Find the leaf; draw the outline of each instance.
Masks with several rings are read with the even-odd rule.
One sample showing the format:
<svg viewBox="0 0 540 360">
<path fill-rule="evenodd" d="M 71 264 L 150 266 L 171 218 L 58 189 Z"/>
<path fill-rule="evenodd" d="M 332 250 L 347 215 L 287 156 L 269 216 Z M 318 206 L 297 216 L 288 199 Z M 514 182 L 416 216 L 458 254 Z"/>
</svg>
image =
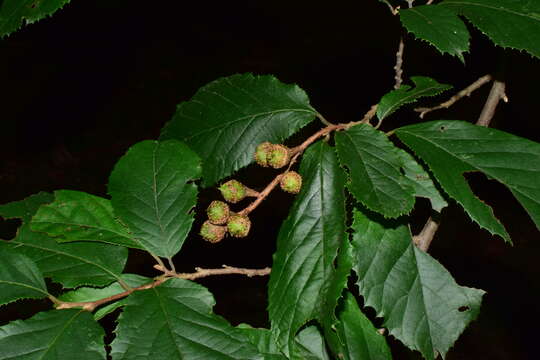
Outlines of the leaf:
<svg viewBox="0 0 540 360">
<path fill-rule="evenodd" d="M 212 308 L 215 303 L 211 294 L 201 285 L 182 279 L 171 279 L 164 284 L 148 290 L 138 291 L 129 296 L 126 306 L 119 318 L 116 333 L 116 337 L 112 343 L 112 358 L 116 360 L 125 359 L 146 359 L 150 358 L 154 360 L 167 359 L 182 359 L 186 360 L 195 359 L 263 359 L 263 357 L 249 341 L 244 332 L 231 326 L 222 318 L 212 313 Z"/>
<path fill-rule="evenodd" d="M 28 197 L 23 200 L 12 202 L 6 204 L 0 205 L 0 215 L 6 219 L 18 218 L 22 219 L 23 223 L 29 222 L 38 209 L 42 204 L 46 204 L 51 202 L 55 199 L 52 194 L 44 192 L 39 192 Z"/>
<path fill-rule="evenodd" d="M 398 89 L 392 91 L 384 95 L 381 99 L 377 107 L 377 116 L 381 121 L 397 110 L 397 109 L 406 104 L 415 102 L 422 97 L 435 96 L 453 87 L 451 85 L 441 84 L 434 80 L 428 77 L 416 76 L 412 76 L 411 79 L 415 86 L 412 90 L 410 85 L 403 85 Z"/>
<path fill-rule="evenodd" d="M 85 285 L 105 286 L 119 279 L 127 259 L 127 249 L 122 247 L 99 243 L 90 243 L 84 242 L 60 244 L 44 234 L 32 232 L 27 225 L 23 225 L 19 230 L 16 238 L 8 242 L 0 241 L 0 247 L 11 248 L 33 260 L 45 277 L 49 277 L 56 282 L 62 283 L 64 287 L 70 288 Z"/>
<path fill-rule="evenodd" d="M 269 282 L 269 315 L 274 337 L 283 353 L 290 357 L 295 335 L 298 330 L 310 320 L 322 317 L 327 296 L 335 272 L 334 261 L 338 253 L 338 248 L 345 236 L 345 197 L 344 193 L 345 177 L 339 166 L 335 151 L 324 142 L 319 142 L 308 148 L 302 160 L 299 172 L 303 178 L 302 188 L 295 200 L 288 217 L 282 225 L 278 237 L 277 246 Z"/>
<path fill-rule="evenodd" d="M 364 297 L 366 306 L 374 307 L 379 317 L 384 317 L 384 325 L 390 333 L 412 349 L 420 351 L 426 359 L 433 360 L 437 351 L 443 357 L 469 323 L 478 316 L 483 291 L 476 289 L 459 286 L 445 268 L 429 255 L 414 246 L 409 229 L 404 225 L 389 223 L 373 215 L 367 216 L 355 210 L 353 228 L 354 232 L 353 241 L 357 261 L 354 269 L 357 274 L 360 294 Z"/>
<path fill-rule="evenodd" d="M 340 320 L 337 324 L 336 329 L 338 335 L 343 341 L 344 345 L 339 358 L 343 359 L 388 360 L 392 359 L 390 350 L 383 335 L 379 334 L 371 322 L 362 312 L 353 296 L 347 292 L 344 299 L 343 309 L 338 316 Z"/>
<path fill-rule="evenodd" d="M 87 287 L 80 287 L 75 290 L 69 291 L 61 295 L 58 299 L 65 302 L 87 302 L 100 300 L 126 291 L 119 282 L 115 282 L 103 288 Z M 152 282 L 152 278 L 145 277 L 134 274 L 122 274 L 121 277 L 122 281 L 130 287 L 134 288 Z M 127 298 L 122 299 L 99 308 L 94 315 L 94 319 L 98 320 L 125 304 Z"/>
<path fill-rule="evenodd" d="M 415 196 L 429 199 L 433 209 L 439 212 L 448 205 L 447 203 L 433 182 L 430 176 L 416 160 L 407 152 L 399 148 L 398 155 L 402 162 L 402 167 L 405 177 L 409 179 L 413 188 L 414 188 Z"/>
<path fill-rule="evenodd" d="M 164 142 L 150 141 L 143 141 L 131 147 L 128 151 L 117 163 L 110 176 L 109 183 L 109 192 L 112 197 L 112 204 L 115 212 L 130 229 L 132 233 L 132 237 L 147 251 L 157 256 L 172 257 L 180 250 L 193 222 L 193 214 L 192 209 L 196 206 L 197 186 L 191 182 L 200 176 L 200 162 L 198 156 L 184 144 L 175 140 L 169 140 Z"/>
<path fill-rule="evenodd" d="M 385 134 L 366 124 L 360 124 L 352 127 L 346 131 L 335 133 L 336 146 L 341 164 L 349 169 L 350 177 L 348 188 L 357 200 L 369 208 L 388 217 L 397 217 L 411 211 L 414 204 L 414 192 L 409 180 L 399 171 L 402 165 L 397 149 L 388 139 Z"/>
<path fill-rule="evenodd" d="M 463 15 L 473 24 L 491 39 L 497 45 L 521 50 L 525 50 L 532 55 L 540 59 L 540 3 L 536 0 L 445 0 L 436 7 L 444 7 Z"/>
<path fill-rule="evenodd" d="M 40 312 L 29 319 L 14 321 L 0 328 L 0 347 L 2 351 L 2 359 L 25 360 L 62 360 L 68 358 L 74 358 L 82 360 L 89 360 L 106 359 L 105 346 L 103 340 L 104 332 L 100 325 L 92 319 L 92 315 L 86 311 L 74 309 L 54 310 L 46 312 Z"/>
<path fill-rule="evenodd" d="M 112 206 L 109 200 L 82 192 L 66 190 L 55 191 L 55 201 L 47 205 L 42 206 L 32 220 L 31 227 L 32 231 L 44 232 L 53 237 L 61 237 L 56 240 L 60 242 L 83 241 L 98 241 L 128 247 L 145 249 L 132 239 L 127 228 L 118 221 L 114 215 Z"/>
<path fill-rule="evenodd" d="M 435 47 L 442 53 L 447 53 L 457 57 L 464 63 L 463 52 L 468 51 L 470 35 L 463 21 L 452 11 L 444 7 L 431 5 L 422 5 L 399 11 L 400 19 L 404 27 L 418 38 L 422 40 L 426 41 Z"/>
<path fill-rule="evenodd" d="M 240 324 L 236 327 L 247 336 L 251 344 L 255 345 L 259 352 L 264 354 L 264 360 L 284 360 L 289 359 L 280 352 L 278 347 L 272 337 L 271 331 L 267 329 L 261 328 L 254 328 L 247 324 Z"/>
<path fill-rule="evenodd" d="M 298 333 L 295 339 L 296 346 L 295 349 L 296 353 L 295 355 L 298 359 L 307 360 L 331 360 L 327 353 L 324 339 L 321 335 L 319 331 L 316 327 L 312 325 L 307 327 Z"/>
<path fill-rule="evenodd" d="M 295 85 L 285 85 L 272 76 L 257 76 L 250 74 L 239 74 L 216 80 L 199 89 L 192 99 L 179 105 L 173 118 L 162 130 L 161 139 L 176 139 L 184 141 L 201 156 L 203 163 L 203 186 L 207 187 L 212 185 L 253 161 L 256 146 L 266 141 L 280 143 L 313 120 L 317 112 L 309 105 L 309 100 L 305 92 Z"/>
<path fill-rule="evenodd" d="M 32 260 L 25 256 L 14 251 L 3 248 L 0 252 L 0 305 L 6 304 L 20 299 L 29 298 L 41 298 L 49 296 L 43 277 L 36 265 Z"/>
<path fill-rule="evenodd" d="M 23 24 L 30 24 L 49 16 L 61 8 L 66 4 L 70 2 L 70 0 L 4 0 L 0 2 L 0 38 L 10 34 L 21 28 Z"/>
<path fill-rule="evenodd" d="M 540 144 L 523 138 L 494 129 L 474 125 L 460 121 L 434 121 L 403 127 L 396 130 L 398 137 L 418 155 L 431 169 L 435 177 L 446 193 L 460 203 L 472 219 L 492 233 L 502 236 L 506 241 L 510 241 L 509 236 L 502 225 L 494 216 L 491 208 L 475 197 L 462 174 L 466 172 L 479 171 L 507 186 L 529 214 L 540 230 L 540 151 Z"/>
</svg>

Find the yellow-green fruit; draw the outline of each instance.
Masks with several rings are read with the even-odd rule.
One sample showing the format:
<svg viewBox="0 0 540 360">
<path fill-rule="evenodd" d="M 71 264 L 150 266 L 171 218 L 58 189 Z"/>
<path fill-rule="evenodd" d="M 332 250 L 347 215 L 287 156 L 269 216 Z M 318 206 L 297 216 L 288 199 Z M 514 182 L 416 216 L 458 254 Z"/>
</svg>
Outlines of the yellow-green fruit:
<svg viewBox="0 0 540 360">
<path fill-rule="evenodd" d="M 228 202 L 232 203 L 236 203 L 240 201 L 246 197 L 246 189 L 244 185 L 236 180 L 231 180 L 221 185 L 219 189 L 224 199 Z"/>
<path fill-rule="evenodd" d="M 300 190 L 302 185 L 302 179 L 301 175 L 294 171 L 289 171 L 284 174 L 280 180 L 280 184 L 281 188 L 285 191 L 293 194 L 297 194 Z"/>
<path fill-rule="evenodd" d="M 255 160 L 259 165 L 264 167 L 268 167 L 268 159 L 270 152 L 272 148 L 272 144 L 269 142 L 265 142 L 260 144 L 259 144 L 256 149 L 254 156 Z"/>
<path fill-rule="evenodd" d="M 227 228 L 226 226 L 221 226 L 213 224 L 209 221 L 205 221 L 201 227 L 200 234 L 205 240 L 212 243 L 216 243 L 222 240 L 226 234 Z"/>
<path fill-rule="evenodd" d="M 267 159 L 268 159 L 268 164 L 274 168 L 280 168 L 286 166 L 290 161 L 290 149 L 284 145 L 278 144 L 273 144 L 272 147 Z"/>
<path fill-rule="evenodd" d="M 231 215 L 227 223 L 227 228 L 230 235 L 234 237 L 246 237 L 249 232 L 251 226 L 251 222 L 247 216 L 237 215 Z"/>
<path fill-rule="evenodd" d="M 229 206 L 225 203 L 221 201 L 212 201 L 207 209 L 207 214 L 210 222 L 217 225 L 225 224 L 228 220 L 230 211 Z"/>
</svg>

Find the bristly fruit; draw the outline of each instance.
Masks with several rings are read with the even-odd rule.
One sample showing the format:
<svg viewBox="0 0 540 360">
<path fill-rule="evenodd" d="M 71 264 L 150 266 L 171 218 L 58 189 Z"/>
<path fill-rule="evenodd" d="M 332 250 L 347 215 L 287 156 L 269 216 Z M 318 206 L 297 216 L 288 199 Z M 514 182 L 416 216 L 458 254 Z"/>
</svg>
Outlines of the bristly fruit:
<svg viewBox="0 0 540 360">
<path fill-rule="evenodd" d="M 234 237 L 246 237 L 249 232 L 251 226 L 251 222 L 247 216 L 239 215 L 231 215 L 227 223 L 227 228 L 230 235 Z"/>
<path fill-rule="evenodd" d="M 208 220 L 203 223 L 201 227 L 200 234 L 205 240 L 212 243 L 216 243 L 222 240 L 226 234 L 227 228 L 226 226 L 222 226 L 213 224 Z"/>
<path fill-rule="evenodd" d="M 259 165 L 264 167 L 268 167 L 268 158 L 273 145 L 269 142 L 263 142 L 257 146 L 254 156 L 255 160 Z"/>
<path fill-rule="evenodd" d="M 274 168 L 278 169 L 283 167 L 287 165 L 290 161 L 290 149 L 284 145 L 278 144 L 273 144 L 270 152 L 267 158 L 268 164 Z"/>
<path fill-rule="evenodd" d="M 243 184 L 236 180 L 231 180 L 221 185 L 219 189 L 224 199 L 228 202 L 232 203 L 236 203 L 240 201 L 246 197 L 247 189 Z"/>
<path fill-rule="evenodd" d="M 281 177 L 280 181 L 280 185 L 283 190 L 290 193 L 295 194 L 299 193 L 300 190 L 302 185 L 302 179 L 301 175 L 294 171 L 288 171 Z"/>
<path fill-rule="evenodd" d="M 215 200 L 211 202 L 207 209 L 207 214 L 210 222 L 217 225 L 221 225 L 226 223 L 229 217 L 230 212 L 229 207 L 225 202 Z"/>
</svg>

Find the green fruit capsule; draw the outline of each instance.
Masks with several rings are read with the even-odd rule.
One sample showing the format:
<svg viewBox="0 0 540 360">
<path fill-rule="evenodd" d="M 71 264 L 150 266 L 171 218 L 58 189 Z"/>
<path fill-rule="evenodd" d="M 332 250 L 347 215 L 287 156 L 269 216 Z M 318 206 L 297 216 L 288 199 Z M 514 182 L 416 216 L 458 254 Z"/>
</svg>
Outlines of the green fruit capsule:
<svg viewBox="0 0 540 360">
<path fill-rule="evenodd" d="M 230 212 L 229 207 L 227 204 L 221 201 L 212 201 L 207 209 L 207 213 L 209 220 L 212 224 L 221 225 L 226 223 L 229 217 Z"/>
<path fill-rule="evenodd" d="M 230 235 L 234 237 L 246 237 L 249 232 L 251 226 L 251 222 L 247 216 L 237 215 L 232 215 L 229 219 L 227 223 L 227 228 Z"/>
<path fill-rule="evenodd" d="M 283 145 L 277 144 L 273 144 L 270 152 L 268 156 L 268 164 L 274 168 L 278 169 L 283 167 L 287 165 L 290 161 L 290 149 Z"/>
<path fill-rule="evenodd" d="M 260 144 L 259 144 L 256 149 L 254 156 L 255 160 L 259 165 L 264 167 L 268 167 L 268 158 L 273 145 L 269 142 L 265 142 Z"/>
<path fill-rule="evenodd" d="M 205 240 L 212 243 L 216 243 L 222 240 L 226 234 L 227 228 L 226 226 L 221 226 L 213 224 L 209 221 L 205 221 L 201 227 L 200 234 Z"/>
<path fill-rule="evenodd" d="M 290 193 L 295 194 L 299 193 L 300 190 L 302 185 L 302 179 L 301 175 L 294 171 L 289 171 L 284 174 L 280 180 L 280 185 L 283 190 Z"/>
<path fill-rule="evenodd" d="M 219 189 L 224 199 L 228 202 L 232 203 L 236 203 L 242 200 L 246 197 L 246 193 L 247 191 L 245 186 L 241 183 L 236 180 L 231 180 L 221 185 Z"/>
</svg>

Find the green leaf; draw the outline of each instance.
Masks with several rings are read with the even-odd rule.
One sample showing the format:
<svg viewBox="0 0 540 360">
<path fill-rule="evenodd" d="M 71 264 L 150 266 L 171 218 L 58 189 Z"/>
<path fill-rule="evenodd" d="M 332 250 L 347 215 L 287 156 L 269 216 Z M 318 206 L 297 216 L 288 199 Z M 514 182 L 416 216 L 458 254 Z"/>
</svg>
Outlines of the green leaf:
<svg viewBox="0 0 540 360">
<path fill-rule="evenodd" d="M 211 294 L 201 285 L 182 279 L 171 279 L 164 284 L 148 290 L 138 291 L 129 296 L 127 304 L 119 318 L 116 333 L 116 337 L 112 344 L 112 358 L 116 360 L 125 359 L 133 360 L 150 358 L 154 360 L 167 359 L 213 359 L 217 360 L 224 359 L 263 359 L 263 355 L 259 353 L 242 330 L 233 327 L 222 318 L 212 313 L 212 308 L 215 302 Z"/>
<path fill-rule="evenodd" d="M 49 16 L 61 8 L 66 4 L 70 2 L 70 0 L 4 0 L 0 2 L 0 38 L 10 34 L 21 28 L 23 24 L 30 24 Z"/>
<path fill-rule="evenodd" d="M 536 0 L 446 0 L 436 7 L 444 7 L 452 10 L 465 17 L 492 40 L 497 45 L 521 50 L 525 50 L 535 57 L 540 58 L 540 2 Z"/>
<path fill-rule="evenodd" d="M 0 305 L 6 304 L 24 298 L 41 298 L 49 296 L 43 277 L 37 266 L 32 260 L 25 256 L 9 249 L 2 248 L 0 252 Z"/>
<path fill-rule="evenodd" d="M 180 250 L 193 222 L 193 209 L 196 205 L 197 193 L 197 186 L 191 182 L 200 176 L 200 162 L 198 156 L 184 144 L 175 140 L 169 140 L 164 142 L 150 141 L 143 141 L 131 147 L 128 151 L 117 163 L 110 176 L 109 183 L 109 192 L 112 197 L 112 204 L 115 212 L 130 229 L 133 237 L 145 250 L 157 256 L 172 257 Z"/>
<path fill-rule="evenodd" d="M 414 192 L 409 180 L 400 171 L 402 164 L 396 147 L 388 139 L 385 134 L 366 124 L 358 124 L 345 131 L 336 133 L 335 138 L 339 157 L 341 164 L 349 169 L 350 174 L 349 189 L 356 199 L 369 208 L 388 217 L 397 217 L 411 211 L 414 204 Z"/>
<path fill-rule="evenodd" d="M 308 148 L 302 160 L 299 172 L 303 178 L 303 186 L 292 207 L 289 216 L 282 225 L 278 237 L 277 246 L 269 282 L 269 314 L 273 335 L 285 356 L 290 356 L 296 332 L 309 320 L 322 317 L 326 299 L 335 273 L 334 262 L 338 253 L 338 249 L 345 236 L 345 196 L 344 192 L 345 176 L 340 168 L 334 149 L 321 141 Z"/>
<path fill-rule="evenodd" d="M 132 240 L 127 228 L 118 221 L 114 215 L 112 206 L 109 200 L 82 192 L 66 190 L 55 191 L 55 201 L 47 205 L 42 206 L 32 220 L 31 227 L 32 231 L 44 232 L 53 237 L 61 237 L 56 240 L 60 242 L 83 241 L 97 241 L 135 248 L 144 249 L 140 244 Z"/>
<path fill-rule="evenodd" d="M 460 203 L 472 219 L 492 233 L 502 236 L 505 240 L 510 241 L 509 236 L 502 225 L 493 215 L 492 209 L 474 195 L 462 174 L 466 172 L 479 171 L 507 186 L 529 214 L 540 230 L 540 151 L 540 144 L 505 132 L 460 121 L 434 121 L 403 127 L 396 130 L 398 137 L 418 155 L 431 169 L 435 177 L 446 193 Z"/>
<path fill-rule="evenodd" d="M 428 77 L 416 76 L 412 76 L 411 79 L 415 86 L 412 90 L 410 85 L 403 85 L 398 89 L 392 91 L 384 95 L 379 102 L 377 109 L 377 117 L 382 120 L 394 112 L 403 105 L 417 101 L 418 98 L 424 97 L 435 96 L 453 87 L 451 85 L 441 84 L 434 80 Z"/>
<path fill-rule="evenodd" d="M 64 293 L 58 299 L 65 302 L 86 302 L 95 301 L 119 294 L 126 291 L 119 282 L 115 282 L 103 288 L 87 287 L 80 287 L 75 290 Z M 153 279 L 133 274 L 122 274 L 121 277 L 123 283 L 128 285 L 129 287 L 134 288 L 148 283 L 152 283 Z M 99 308 L 94 315 L 94 319 L 98 320 L 125 304 L 127 298 L 122 299 Z"/>
<path fill-rule="evenodd" d="M 347 292 L 344 301 L 343 309 L 339 315 L 339 321 L 336 327 L 336 331 L 343 342 L 340 359 L 384 360 L 391 360 L 392 358 L 390 350 L 383 335 L 379 334 L 371 322 L 362 312 L 353 296 Z"/>
<path fill-rule="evenodd" d="M 263 354 L 265 360 L 284 360 L 289 359 L 280 352 L 278 347 L 273 338 L 270 330 L 262 328 L 254 328 L 247 324 L 240 324 L 236 327 L 247 336 L 251 344 L 255 345 L 259 352 Z"/>
<path fill-rule="evenodd" d="M 49 203 L 53 201 L 54 197 L 52 194 L 44 192 L 39 192 L 28 197 L 22 200 L 0 205 L 0 216 L 1 216 L 7 219 L 18 218 L 22 219 L 23 223 L 29 222 L 36 212 L 41 205 Z"/>
<path fill-rule="evenodd" d="M 353 246 L 355 250 L 357 262 L 355 268 L 357 275 L 360 294 L 364 297 L 366 306 L 372 307 L 377 311 L 377 315 L 384 318 L 384 325 L 390 333 L 410 348 L 420 351 L 426 359 L 433 360 L 437 351 L 443 357 L 469 323 L 478 316 L 483 291 L 476 289 L 459 286 L 445 268 L 438 262 L 426 253 L 414 246 L 409 229 L 404 225 L 388 223 L 373 214 L 367 216 L 356 210 L 352 227 L 355 232 L 353 236 Z"/>
<path fill-rule="evenodd" d="M 91 360 L 106 359 L 105 346 L 103 340 L 104 332 L 100 325 L 92 319 L 90 312 L 74 309 L 67 310 L 56 310 L 45 312 L 41 312 L 26 320 L 20 320 L 14 321 L 0 328 L 0 346 L 2 359 L 23 360 L 63 360 L 69 358 L 74 358 L 82 360 Z"/>
<path fill-rule="evenodd" d="M 299 359 L 306 360 L 330 360 L 326 348 L 324 339 L 321 335 L 318 329 L 314 326 L 308 326 L 299 332 L 295 339 L 296 346 L 295 347 L 295 357 Z"/>
<path fill-rule="evenodd" d="M 69 288 L 85 285 L 105 286 L 119 279 L 127 259 L 128 252 L 126 248 L 100 243 L 91 243 L 83 242 L 59 244 L 54 239 L 43 234 L 30 231 L 27 225 L 23 225 L 19 230 L 16 238 L 8 242 L 0 241 L 0 246 L 4 246 L 2 251 L 8 247 L 16 250 L 34 261 L 45 277 L 49 277 Z"/>
<path fill-rule="evenodd" d="M 253 161 L 256 146 L 266 141 L 279 143 L 313 120 L 317 112 L 310 106 L 308 96 L 297 85 L 285 85 L 272 76 L 257 76 L 250 74 L 239 74 L 213 81 L 200 89 L 191 100 L 180 104 L 173 118 L 162 130 L 161 139 L 168 139 L 172 138 L 184 141 L 203 158 L 203 186 L 210 186 Z"/>
<path fill-rule="evenodd" d="M 463 21 L 452 11 L 444 7 L 431 5 L 423 5 L 399 11 L 400 19 L 404 27 L 418 38 L 426 41 L 435 47 L 442 53 L 447 53 L 457 57 L 464 63 L 463 52 L 468 51 L 470 35 Z"/>
<path fill-rule="evenodd" d="M 433 182 L 431 177 L 417 161 L 407 152 L 399 148 L 398 155 L 402 162 L 402 167 L 405 177 L 409 179 L 413 188 L 414 188 L 415 196 L 429 199 L 433 209 L 439 212 L 448 205 L 447 203 Z"/>
</svg>

